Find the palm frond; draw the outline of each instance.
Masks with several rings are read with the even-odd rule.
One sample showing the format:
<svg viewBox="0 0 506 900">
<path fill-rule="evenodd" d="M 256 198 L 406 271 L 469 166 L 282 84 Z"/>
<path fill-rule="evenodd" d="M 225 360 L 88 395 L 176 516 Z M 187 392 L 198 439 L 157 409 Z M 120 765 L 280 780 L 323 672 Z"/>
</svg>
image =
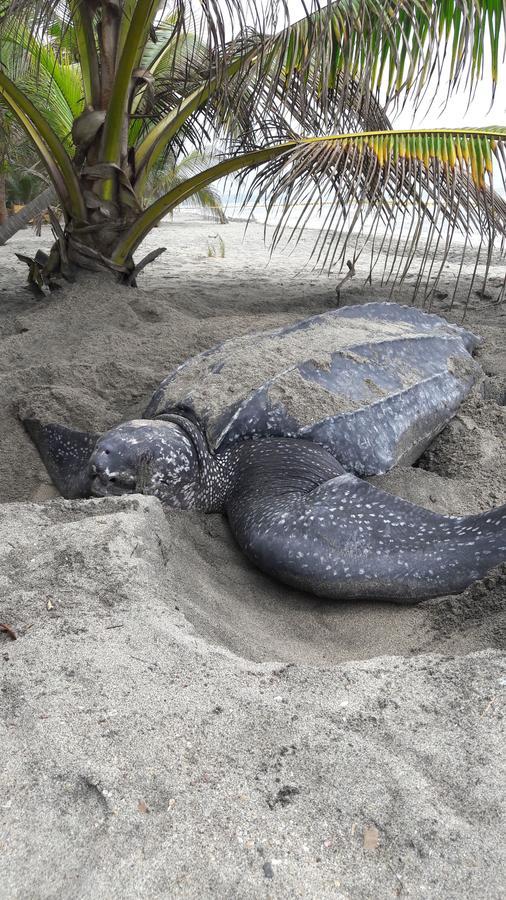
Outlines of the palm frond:
<svg viewBox="0 0 506 900">
<path fill-rule="evenodd" d="M 215 71 L 226 73 L 228 36 L 233 33 L 246 52 L 248 42 L 241 36 L 254 32 L 263 37 L 259 50 L 262 67 L 280 76 L 284 74 L 287 85 L 297 77 L 301 93 L 317 90 L 322 105 L 330 105 L 339 77 L 343 78 L 342 87 L 352 78 L 365 97 L 384 89 L 390 100 L 402 94 L 417 103 L 430 83 L 437 85 L 445 60 L 449 60 L 450 92 L 463 85 L 471 92 L 486 68 L 495 88 L 499 75 L 501 40 L 506 20 L 506 0 L 336 0 L 306 0 L 307 15 L 297 23 L 290 22 L 289 0 L 271 0 L 258 4 L 250 0 L 175 0 L 158 3 L 158 19 L 172 15 L 175 31 L 184 31 L 190 22 L 191 28 L 209 46 L 211 63 Z M 2 0 L 0 7 L 0 26 L 17 16 L 31 33 L 39 34 L 57 19 L 68 21 L 70 3 L 56 0 Z M 81 4 L 95 11 L 97 4 L 93 0 L 81 0 Z"/>
<path fill-rule="evenodd" d="M 355 79 L 366 97 L 368 93 L 385 92 L 388 102 L 402 94 L 405 101 L 409 97 L 416 106 L 431 83 L 436 90 L 447 58 L 449 62 L 449 94 L 463 86 L 471 93 L 488 64 L 494 91 L 498 80 L 500 47 L 506 21 L 506 0 L 376 0 L 348 0 L 328 4 L 312 3 L 313 13 L 277 36 L 279 67 L 290 76 L 297 73 L 303 82 L 306 78 L 315 80 L 323 105 L 328 102 L 340 75 L 346 83 L 351 77 Z"/>
<path fill-rule="evenodd" d="M 10 74 L 19 88 L 45 116 L 52 129 L 65 144 L 68 151 L 72 150 L 71 132 L 74 119 L 80 115 L 84 107 L 83 85 L 81 71 L 68 54 L 56 54 L 48 38 L 38 41 L 25 29 L 13 27 L 2 33 L 1 56 L 3 66 Z"/>
<path fill-rule="evenodd" d="M 347 134 L 324 138 L 309 138 L 287 145 L 286 152 L 277 156 L 258 172 L 247 187 L 245 205 L 265 203 L 268 221 L 274 222 L 272 245 L 299 240 L 304 228 L 311 224 L 318 229 L 311 260 L 316 268 L 327 271 L 342 267 L 349 256 L 354 262 L 364 253 L 369 254 L 371 272 L 381 256 L 385 263 L 382 281 L 400 284 L 418 260 L 418 279 L 429 275 L 431 290 L 438 280 L 452 244 L 459 238 L 468 262 L 473 256 L 484 263 L 486 277 L 493 247 L 504 253 L 506 238 L 506 202 L 494 189 L 494 177 L 506 189 L 506 127 L 491 129 L 394 131 Z"/>
<path fill-rule="evenodd" d="M 0 67 L 0 98 L 15 116 L 36 147 L 39 155 L 51 177 L 65 206 L 66 213 L 70 216 L 82 217 L 84 213 L 84 205 L 78 179 L 70 158 L 64 145 L 42 114 L 32 102 L 5 73 Z"/>
<path fill-rule="evenodd" d="M 273 29 L 283 20 L 286 26 L 273 35 L 266 31 L 268 17 L 255 16 L 258 30 L 250 25 L 221 45 L 218 57 L 212 40 L 205 46 L 196 30 L 190 42 L 187 25 L 177 31 L 174 16 L 168 20 L 158 53 L 155 44 L 145 54 L 146 66 L 159 62 L 151 113 L 157 123 L 170 118 L 191 93 L 202 87 L 202 103 L 184 118 L 177 133 L 178 151 L 188 140 L 201 151 L 213 129 L 222 141 L 233 139 L 237 150 L 245 151 L 259 145 L 291 138 L 298 132 L 320 134 L 365 130 L 386 130 L 391 127 L 380 94 L 388 101 L 396 100 L 401 93 L 416 106 L 432 83 L 436 85 L 447 54 L 450 58 L 450 91 L 465 83 L 471 91 L 481 74 L 483 42 L 489 42 L 490 58 L 497 61 L 502 27 L 506 21 L 506 0 L 380 0 L 343 0 L 329 4 L 316 0 L 307 5 L 309 15 L 299 22 L 289 23 L 287 4 L 281 4 L 278 16 L 273 15 L 276 4 L 267 4 Z M 215 16 L 228 3 L 211 4 Z M 497 64 L 493 63 L 491 72 L 494 85 L 498 74 Z M 193 7 L 189 2 L 179 14 L 189 15 Z"/>
<path fill-rule="evenodd" d="M 173 157 L 159 160 L 147 182 L 144 198 L 148 205 L 187 180 L 211 167 L 218 160 L 210 151 L 202 153 L 195 150 L 178 161 Z M 183 205 L 199 208 L 209 214 L 211 218 L 221 223 L 225 223 L 226 219 L 219 192 L 207 185 L 198 189 L 189 198 L 185 200 Z"/>
<path fill-rule="evenodd" d="M 366 122 L 369 105 L 382 97 L 382 106 L 409 100 L 415 109 L 428 92 L 436 93 L 445 65 L 449 65 L 448 97 L 455 90 L 464 88 L 470 95 L 488 66 L 493 96 L 499 75 L 498 60 L 506 23 L 506 0 L 354 0 L 339 0 L 335 3 L 313 0 L 306 4 L 307 15 L 297 23 L 289 22 L 285 4 L 275 24 L 285 16 L 285 26 L 270 36 L 265 28 L 265 18 L 257 30 L 249 28 L 239 33 L 224 49 L 225 59 L 232 48 L 247 61 L 252 46 L 256 45 L 257 52 L 247 79 L 243 81 L 248 91 L 252 78 L 264 93 L 264 109 L 279 112 L 286 100 L 290 110 L 300 109 L 298 121 L 306 122 L 306 112 L 313 106 L 319 109 L 318 133 L 341 130 L 347 110 L 361 111 L 362 119 Z M 229 90 L 229 81 L 222 63 L 222 92 Z M 237 102 L 237 77 L 234 96 Z M 268 4 L 274 10 L 276 3 Z"/>
</svg>

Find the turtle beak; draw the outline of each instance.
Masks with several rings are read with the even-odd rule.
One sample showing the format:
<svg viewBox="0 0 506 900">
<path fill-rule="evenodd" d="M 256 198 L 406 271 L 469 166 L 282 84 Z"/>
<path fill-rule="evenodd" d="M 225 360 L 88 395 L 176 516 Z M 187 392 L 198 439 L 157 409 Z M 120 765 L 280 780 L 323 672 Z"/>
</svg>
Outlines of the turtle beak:
<svg viewBox="0 0 506 900">
<path fill-rule="evenodd" d="M 127 493 L 135 493 L 137 486 L 135 476 L 129 473 L 120 471 L 111 471 L 107 463 L 107 457 L 104 453 L 105 459 L 103 461 L 99 458 L 93 458 L 90 466 L 91 488 L 93 494 L 98 497 L 111 496 L 118 496 Z"/>
</svg>

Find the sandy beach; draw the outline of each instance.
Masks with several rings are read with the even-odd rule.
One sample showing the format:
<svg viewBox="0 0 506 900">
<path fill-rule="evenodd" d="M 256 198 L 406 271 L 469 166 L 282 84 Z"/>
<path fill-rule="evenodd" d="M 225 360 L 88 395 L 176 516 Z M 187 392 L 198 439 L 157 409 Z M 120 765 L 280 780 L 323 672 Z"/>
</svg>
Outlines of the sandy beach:
<svg viewBox="0 0 506 900">
<path fill-rule="evenodd" d="M 181 217 L 156 228 L 138 257 L 161 245 L 169 249 L 140 276 L 137 290 L 89 280 L 37 301 L 24 287 L 26 268 L 14 255 L 50 246 L 50 232 L 23 231 L 0 250 L 0 621 L 10 624 L 18 639 L 0 633 L 2 676 L 1 898 L 90 898 L 189 897 L 250 898 L 498 898 L 504 896 L 504 735 L 506 566 L 462 593 L 410 607 L 382 604 L 325 602 L 273 582 L 254 569 L 238 551 L 222 516 L 164 512 L 157 500 L 140 497 L 70 502 L 60 499 L 18 419 L 19 411 L 97 432 L 139 415 L 157 384 L 176 364 L 226 338 L 295 321 L 335 307 L 339 274 L 320 276 L 307 263 L 312 237 L 308 231 L 292 253 L 279 248 L 270 258 L 261 225 L 222 224 Z M 506 502 L 506 302 L 496 303 L 504 276 L 504 260 L 493 260 L 489 299 L 471 293 L 464 324 L 485 338 L 477 354 L 484 373 L 468 400 L 414 468 L 400 468 L 370 480 L 391 492 L 448 515 L 476 512 Z M 451 309 L 450 302 L 461 257 L 456 248 L 447 263 L 430 309 L 461 323 L 472 269 L 470 263 Z M 341 306 L 385 298 L 410 303 L 414 275 L 391 294 L 389 285 L 367 284 L 365 261 L 341 290 Z"/>
</svg>

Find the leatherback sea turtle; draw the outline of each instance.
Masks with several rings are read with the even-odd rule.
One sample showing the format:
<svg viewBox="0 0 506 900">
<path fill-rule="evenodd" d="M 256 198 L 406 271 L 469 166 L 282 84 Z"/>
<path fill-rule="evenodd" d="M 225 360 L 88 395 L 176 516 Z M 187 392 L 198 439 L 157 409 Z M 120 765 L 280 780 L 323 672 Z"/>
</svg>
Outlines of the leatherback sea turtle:
<svg viewBox="0 0 506 900">
<path fill-rule="evenodd" d="M 477 515 L 446 518 L 379 490 L 360 477 L 385 472 L 394 465 L 414 462 L 453 415 L 481 372 L 471 353 L 480 340 L 467 330 L 413 308 L 377 302 L 331 311 L 276 330 L 230 340 L 185 362 L 160 383 L 142 418 L 121 424 L 102 435 L 84 433 L 31 418 L 24 420 L 52 478 L 65 498 L 136 493 L 153 494 L 169 507 L 225 512 L 239 546 L 262 570 L 291 585 L 324 597 L 409 602 L 461 590 L 506 558 L 506 506 Z"/>
</svg>

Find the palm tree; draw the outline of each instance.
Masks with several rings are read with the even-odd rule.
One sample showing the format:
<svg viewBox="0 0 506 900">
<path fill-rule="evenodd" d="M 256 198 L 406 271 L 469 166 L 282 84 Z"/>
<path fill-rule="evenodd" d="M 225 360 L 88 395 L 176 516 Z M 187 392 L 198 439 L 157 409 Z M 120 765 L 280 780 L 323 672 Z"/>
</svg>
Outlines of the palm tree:
<svg viewBox="0 0 506 900">
<path fill-rule="evenodd" d="M 449 59 L 449 89 L 467 84 L 472 91 L 489 55 L 494 89 L 498 78 L 499 52 L 506 19 L 506 0 L 345 0 L 312 2 L 311 11 L 299 22 L 289 23 L 287 0 L 266 0 L 261 11 L 251 0 L 172 0 L 172 7 L 157 0 L 0 0 L 1 52 L 21 35 L 25 46 L 46 34 L 38 58 L 46 54 L 53 69 L 48 87 L 58 90 L 61 67 L 69 67 L 84 88 L 73 112 L 66 141 L 23 88 L 0 67 L 0 95 L 32 138 L 55 186 L 65 215 L 65 229 L 56 228 L 57 241 L 46 264 L 31 267 L 32 278 L 49 285 L 59 273 L 71 278 L 77 268 L 110 269 L 130 283 L 147 260 L 135 265 L 132 255 L 155 224 L 195 192 L 230 174 L 246 173 L 250 200 L 266 199 L 268 208 L 283 207 L 273 238 L 279 241 L 290 223 L 290 209 L 301 209 L 296 226 L 304 226 L 316 202 L 326 213 L 315 249 L 315 261 L 327 268 L 346 256 L 353 241 L 355 259 L 365 240 L 390 255 L 390 275 L 401 279 L 423 237 L 422 268 L 433 269 L 429 248 L 438 242 L 446 254 L 456 232 L 477 232 L 489 255 L 496 239 L 506 235 L 506 203 L 493 192 L 493 171 L 504 177 L 506 129 L 424 129 L 393 131 L 383 108 L 406 97 L 416 104 Z M 184 179 L 143 209 L 142 199 L 147 179 L 162 156 L 191 146 L 201 151 L 212 134 L 219 143 L 221 160 Z M 41 65 L 32 76 L 40 81 Z M 75 40 L 68 40 L 70 23 Z"/>
<path fill-rule="evenodd" d="M 29 100 L 44 111 L 46 119 L 71 154 L 73 150 L 71 135 L 74 121 L 84 112 L 84 89 L 80 67 L 71 60 L 79 56 L 76 35 L 72 23 L 65 24 L 56 18 L 45 41 L 38 40 L 26 29 L 15 28 L 4 36 L 2 60 L 4 67 Z M 34 218 L 38 220 L 51 204 L 58 202 L 54 189 L 32 190 L 47 181 L 33 157 L 36 152 L 33 145 L 27 146 L 26 136 L 7 152 L 7 148 L 12 142 L 6 138 L 4 154 L 1 135 L 13 132 L 12 117 L 7 117 L 0 107 L 0 246 L 10 239 L 16 232 Z M 143 198 L 143 207 L 171 188 L 215 161 L 211 153 L 194 150 L 179 159 L 168 149 L 156 162 L 146 182 Z M 219 194 L 210 187 L 202 187 L 185 204 L 201 207 L 221 223 L 225 218 Z M 7 208 L 2 222 L 2 187 L 7 202 L 25 203 L 29 206 L 6 220 Z M 143 120 L 133 119 L 130 125 L 129 143 L 134 144 Z M 61 52 L 63 46 L 66 52 L 64 57 Z M 168 23 L 161 23 L 161 30 Z M 155 78 L 161 76 L 157 70 Z"/>
</svg>

